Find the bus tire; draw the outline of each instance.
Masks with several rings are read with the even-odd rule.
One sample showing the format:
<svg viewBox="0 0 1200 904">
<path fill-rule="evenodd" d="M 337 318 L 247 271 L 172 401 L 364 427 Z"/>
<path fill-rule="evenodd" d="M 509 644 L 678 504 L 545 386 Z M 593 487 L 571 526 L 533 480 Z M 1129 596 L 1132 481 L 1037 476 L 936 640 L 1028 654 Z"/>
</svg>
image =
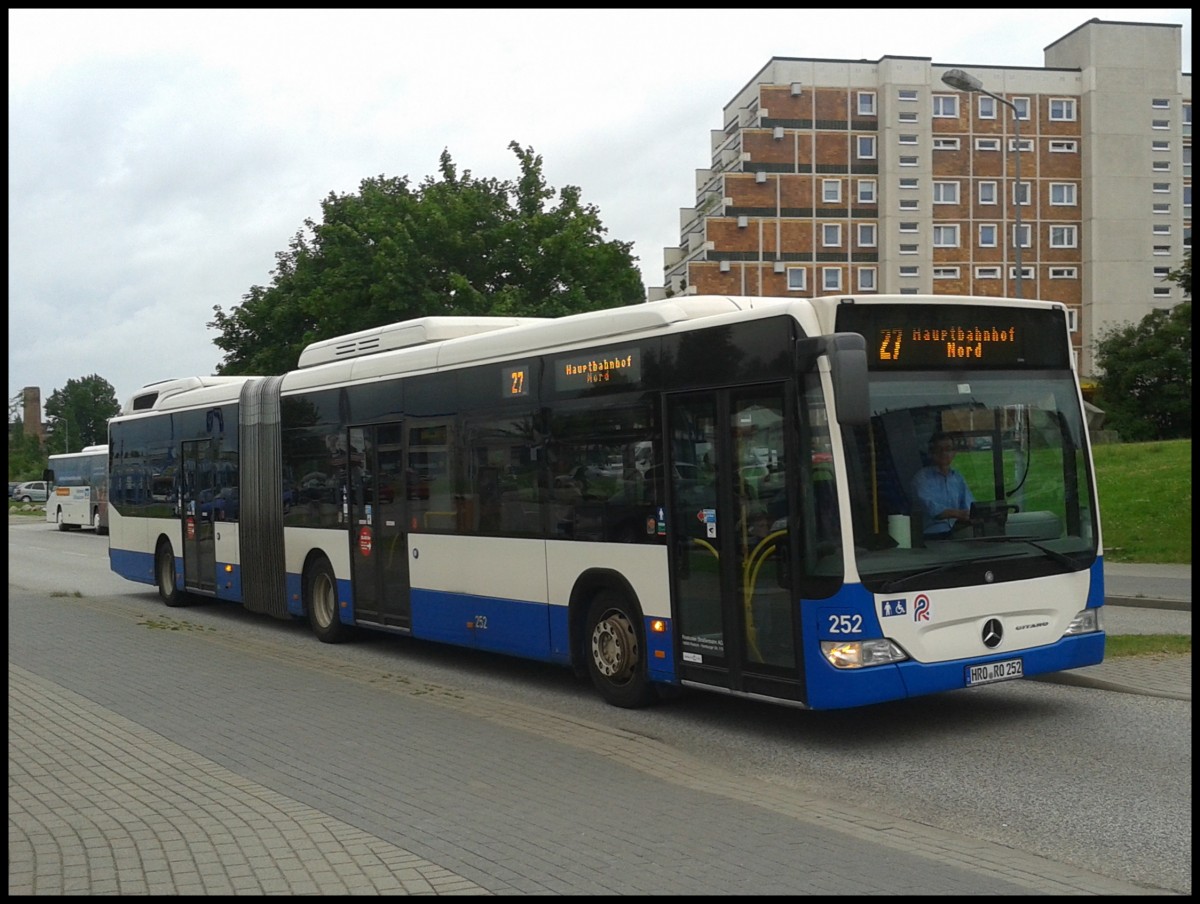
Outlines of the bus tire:
<svg viewBox="0 0 1200 904">
<path fill-rule="evenodd" d="M 640 615 L 636 607 L 630 604 L 624 595 L 610 589 L 602 589 L 595 595 L 589 606 L 584 641 L 589 674 L 596 689 L 609 704 L 624 708 L 637 708 L 645 706 L 655 698 L 647 677 L 645 651 Z"/>
<path fill-rule="evenodd" d="M 160 597 L 167 607 L 179 607 L 185 605 L 185 594 L 177 587 L 176 580 L 175 561 L 170 541 L 163 540 L 156 549 L 155 564 L 156 583 Z"/>
<path fill-rule="evenodd" d="M 312 564 L 306 573 L 304 589 L 304 601 L 310 625 L 315 636 L 324 643 L 339 643 L 348 639 L 351 633 L 351 628 L 341 622 L 339 616 L 339 605 L 336 579 L 328 560 L 322 557 Z"/>
<path fill-rule="evenodd" d="M 69 526 L 63 520 L 61 507 L 56 510 L 56 519 L 57 529 L 61 532 L 65 532 L 69 530 Z"/>
<path fill-rule="evenodd" d="M 98 508 L 93 512 L 92 519 L 92 525 L 95 530 L 99 534 L 104 532 L 101 525 L 101 514 Z"/>
</svg>

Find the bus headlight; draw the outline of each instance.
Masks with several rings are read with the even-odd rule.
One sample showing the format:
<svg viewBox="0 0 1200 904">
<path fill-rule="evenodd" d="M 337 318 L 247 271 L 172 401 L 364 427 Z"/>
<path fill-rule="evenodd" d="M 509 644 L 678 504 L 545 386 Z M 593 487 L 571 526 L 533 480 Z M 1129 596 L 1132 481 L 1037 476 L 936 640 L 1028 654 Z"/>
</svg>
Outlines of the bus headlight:
<svg viewBox="0 0 1200 904">
<path fill-rule="evenodd" d="M 851 669 L 886 664 L 901 661 L 908 658 L 902 649 L 887 638 L 861 641 L 821 641 L 821 650 L 823 655 L 832 666 L 841 669 Z"/>
<path fill-rule="evenodd" d="M 1087 608 L 1077 613 L 1064 632 L 1064 636 L 1076 635 L 1096 632 L 1102 630 L 1102 617 L 1100 608 Z"/>
</svg>

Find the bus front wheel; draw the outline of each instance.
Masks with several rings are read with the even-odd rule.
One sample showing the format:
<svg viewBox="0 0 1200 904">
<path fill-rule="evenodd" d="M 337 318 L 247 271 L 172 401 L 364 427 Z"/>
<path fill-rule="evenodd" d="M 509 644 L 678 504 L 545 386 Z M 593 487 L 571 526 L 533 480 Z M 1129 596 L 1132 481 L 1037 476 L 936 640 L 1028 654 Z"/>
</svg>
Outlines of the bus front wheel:
<svg viewBox="0 0 1200 904">
<path fill-rule="evenodd" d="M 305 583 L 305 604 L 311 628 L 318 639 L 326 643 L 339 643 L 349 638 L 351 629 L 340 621 L 337 585 L 333 570 L 327 560 L 321 558 L 311 566 L 307 573 Z"/>
<path fill-rule="evenodd" d="M 176 576 L 175 561 L 170 541 L 165 540 L 158 546 L 155 563 L 156 581 L 160 597 L 167 607 L 178 607 L 185 604 L 184 593 L 179 590 L 176 584 Z"/>
<path fill-rule="evenodd" d="M 641 638 L 638 611 L 622 595 L 611 590 L 602 590 L 594 597 L 589 608 L 585 638 L 588 669 L 594 686 L 608 703 L 622 708 L 636 708 L 644 706 L 654 698 L 646 673 L 645 647 Z"/>
</svg>

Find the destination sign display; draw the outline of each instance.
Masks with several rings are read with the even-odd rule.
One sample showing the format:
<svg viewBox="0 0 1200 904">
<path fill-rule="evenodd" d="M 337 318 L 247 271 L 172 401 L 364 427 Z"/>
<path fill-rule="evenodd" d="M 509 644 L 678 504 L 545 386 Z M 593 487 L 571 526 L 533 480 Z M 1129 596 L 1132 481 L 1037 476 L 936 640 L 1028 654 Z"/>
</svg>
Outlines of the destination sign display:
<svg viewBox="0 0 1200 904">
<path fill-rule="evenodd" d="M 951 367 L 1060 368 L 1069 367 L 1069 347 L 1064 316 L 1060 310 L 1023 308 L 1009 305 L 982 306 L 914 302 L 909 304 L 845 304 L 838 309 L 836 331 L 861 333 L 866 341 L 869 368 L 876 370 L 931 369 Z"/>
<path fill-rule="evenodd" d="M 583 389 L 613 383 L 636 386 L 641 380 L 641 352 L 635 348 L 608 352 L 581 354 L 555 359 L 555 389 L 560 392 Z"/>
</svg>

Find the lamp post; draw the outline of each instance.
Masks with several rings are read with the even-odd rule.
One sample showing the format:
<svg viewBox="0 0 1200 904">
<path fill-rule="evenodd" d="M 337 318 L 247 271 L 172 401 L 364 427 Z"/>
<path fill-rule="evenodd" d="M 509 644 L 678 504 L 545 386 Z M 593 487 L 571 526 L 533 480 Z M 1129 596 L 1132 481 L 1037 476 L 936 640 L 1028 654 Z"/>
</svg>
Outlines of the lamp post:
<svg viewBox="0 0 1200 904">
<path fill-rule="evenodd" d="M 69 420 L 64 417 L 60 417 L 55 420 L 61 421 L 64 426 L 64 446 L 63 453 L 69 453 Z"/>
<path fill-rule="evenodd" d="M 1023 287 L 1021 201 L 1022 196 L 1020 166 L 1021 156 L 1020 117 L 1018 109 L 1014 103 L 985 89 L 979 79 L 958 68 L 946 71 L 942 76 L 942 81 L 953 88 L 970 93 L 982 93 L 1005 105 L 1012 111 L 1014 119 L 1016 155 L 1014 169 L 1016 187 L 1015 204 L 1015 254 L 1016 274 L 1015 285 L 1017 297 L 1023 298 Z"/>
</svg>

